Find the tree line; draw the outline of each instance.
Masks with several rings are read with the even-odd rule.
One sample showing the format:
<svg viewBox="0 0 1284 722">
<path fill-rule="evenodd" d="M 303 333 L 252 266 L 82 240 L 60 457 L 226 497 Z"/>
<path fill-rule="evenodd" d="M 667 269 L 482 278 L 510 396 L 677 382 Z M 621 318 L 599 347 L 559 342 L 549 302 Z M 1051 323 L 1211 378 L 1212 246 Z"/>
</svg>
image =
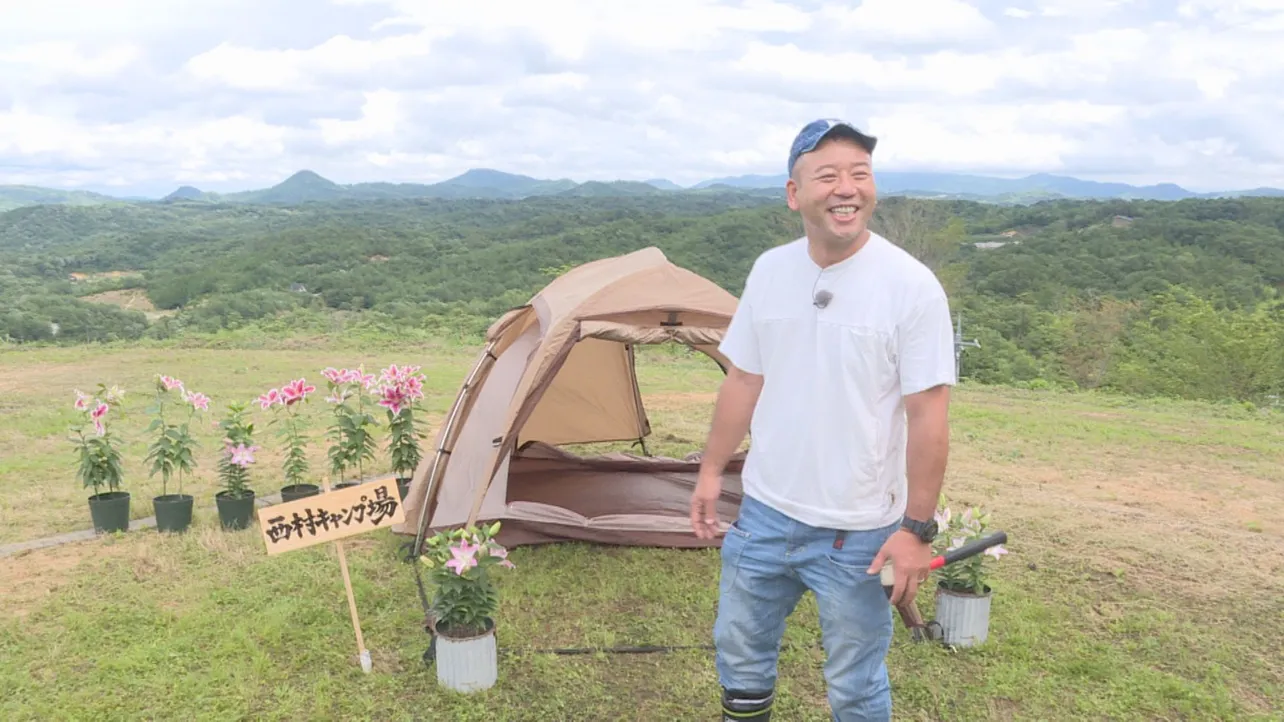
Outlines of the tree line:
<svg viewBox="0 0 1284 722">
<path fill-rule="evenodd" d="M 100 207 L 32 206 L 0 215 L 0 336 L 12 343 L 76 343 L 173 337 L 235 329 L 278 329 L 339 314 L 390 332 L 429 329 L 477 335 L 502 311 L 524 301 L 550 279 L 550 271 L 654 245 L 675 261 L 738 294 L 749 266 L 761 251 L 801 235 L 800 221 L 777 198 L 733 194 L 620 198 L 535 198 L 517 201 L 430 199 L 321 203 L 274 207 L 181 203 Z M 880 200 L 874 227 L 931 266 L 946 285 L 966 336 L 981 341 L 963 355 L 963 377 L 986 383 L 1109 389 L 1128 393 L 1270 402 L 1279 394 L 1284 366 L 1279 290 L 1284 282 L 1284 198 L 1201 199 L 1178 201 L 1057 201 L 1012 205 L 890 197 Z M 84 300 L 105 290 L 139 290 L 163 316 Z M 137 271 L 132 277 L 101 277 L 110 271 Z"/>
</svg>

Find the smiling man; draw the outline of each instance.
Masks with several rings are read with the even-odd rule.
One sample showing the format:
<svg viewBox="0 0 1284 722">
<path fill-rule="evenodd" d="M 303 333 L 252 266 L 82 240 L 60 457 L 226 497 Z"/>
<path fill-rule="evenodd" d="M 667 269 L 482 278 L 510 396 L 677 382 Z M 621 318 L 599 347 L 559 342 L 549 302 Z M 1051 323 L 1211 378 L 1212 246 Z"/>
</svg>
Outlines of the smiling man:
<svg viewBox="0 0 1284 722">
<path fill-rule="evenodd" d="M 726 463 L 750 431 L 752 440 L 742 475 L 744 496 L 738 517 L 723 538 L 719 604 L 714 632 L 725 720 L 769 721 L 774 697 L 779 645 L 787 618 L 806 590 L 817 596 L 826 660 L 824 671 L 833 718 L 839 722 L 891 720 L 891 692 L 885 661 L 893 630 L 892 611 L 878 576 L 883 564 L 892 562 L 895 574 L 891 602 L 912 601 L 927 571 L 948 450 L 948 393 L 956 378 L 948 298 L 934 274 L 906 251 L 867 228 L 878 199 L 871 159 L 877 141 L 846 122 L 819 119 L 803 128 L 792 145 L 788 163 L 787 202 L 801 216 L 806 236 L 761 254 L 750 271 L 740 303 L 720 348 L 732 364 L 719 395 L 697 485 L 691 499 L 691 522 L 698 537 L 711 539 L 719 532 L 714 508 Z"/>
</svg>

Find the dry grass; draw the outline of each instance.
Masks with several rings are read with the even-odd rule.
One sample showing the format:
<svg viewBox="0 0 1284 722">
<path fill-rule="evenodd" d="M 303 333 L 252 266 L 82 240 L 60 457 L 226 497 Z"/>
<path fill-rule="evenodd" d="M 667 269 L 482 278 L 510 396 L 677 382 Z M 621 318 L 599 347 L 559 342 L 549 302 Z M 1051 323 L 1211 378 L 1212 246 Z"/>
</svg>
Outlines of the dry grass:
<svg viewBox="0 0 1284 722">
<path fill-rule="evenodd" d="M 82 297 L 82 300 L 116 306 L 129 310 L 148 311 L 157 311 L 143 289 L 122 289 L 103 292 Z"/>
</svg>

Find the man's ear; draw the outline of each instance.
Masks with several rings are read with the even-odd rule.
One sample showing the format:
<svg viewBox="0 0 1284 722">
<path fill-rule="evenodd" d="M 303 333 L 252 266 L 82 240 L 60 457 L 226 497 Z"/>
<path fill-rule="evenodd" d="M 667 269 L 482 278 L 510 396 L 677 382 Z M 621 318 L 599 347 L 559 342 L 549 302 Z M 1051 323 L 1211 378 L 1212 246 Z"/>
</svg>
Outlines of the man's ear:
<svg viewBox="0 0 1284 722">
<path fill-rule="evenodd" d="M 791 178 L 786 182 L 787 201 L 788 207 L 792 210 L 796 211 L 799 210 L 799 205 L 797 199 L 797 184 L 793 178 Z"/>
</svg>

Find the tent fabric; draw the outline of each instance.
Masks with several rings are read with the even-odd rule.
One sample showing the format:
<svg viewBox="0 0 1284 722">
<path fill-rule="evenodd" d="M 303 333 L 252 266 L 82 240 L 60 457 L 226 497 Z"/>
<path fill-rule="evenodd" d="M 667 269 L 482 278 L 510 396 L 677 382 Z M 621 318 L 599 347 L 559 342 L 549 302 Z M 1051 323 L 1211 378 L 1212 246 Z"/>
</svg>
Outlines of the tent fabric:
<svg viewBox="0 0 1284 722">
<path fill-rule="evenodd" d="M 699 458 L 695 456 L 682 460 L 617 453 L 583 458 L 538 442 L 519 451 L 508 468 L 508 515 L 503 527 L 508 533 L 504 544 L 529 544 L 571 540 L 632 545 L 676 547 L 701 547 L 709 544 L 692 534 L 688 514 L 690 494 L 699 471 Z M 719 505 L 719 516 L 727 521 L 735 518 L 741 495 L 739 476 L 744 454 L 738 454 L 728 466 Z"/>
<path fill-rule="evenodd" d="M 628 254 L 583 264 L 552 280 L 525 305 L 507 311 L 489 326 L 485 345 L 460 388 L 455 403 L 415 473 L 406 499 L 405 522 L 394 527 L 397 533 L 416 534 L 478 522 L 504 521 L 500 542 L 510 545 L 570 539 L 636 545 L 699 546 L 718 544 L 717 540 L 698 540 L 690 530 L 687 508 L 699 466 L 698 458 L 672 459 L 626 454 L 579 457 L 560 447 L 571 444 L 644 440 L 652 432 L 637 382 L 634 349 L 641 344 L 680 343 L 703 353 L 725 370 L 727 363 L 716 348 L 738 304 L 735 296 L 711 281 L 670 262 L 658 248 L 650 247 Z M 739 456 L 724 474 L 723 522 L 730 523 L 739 507 Z"/>
</svg>

